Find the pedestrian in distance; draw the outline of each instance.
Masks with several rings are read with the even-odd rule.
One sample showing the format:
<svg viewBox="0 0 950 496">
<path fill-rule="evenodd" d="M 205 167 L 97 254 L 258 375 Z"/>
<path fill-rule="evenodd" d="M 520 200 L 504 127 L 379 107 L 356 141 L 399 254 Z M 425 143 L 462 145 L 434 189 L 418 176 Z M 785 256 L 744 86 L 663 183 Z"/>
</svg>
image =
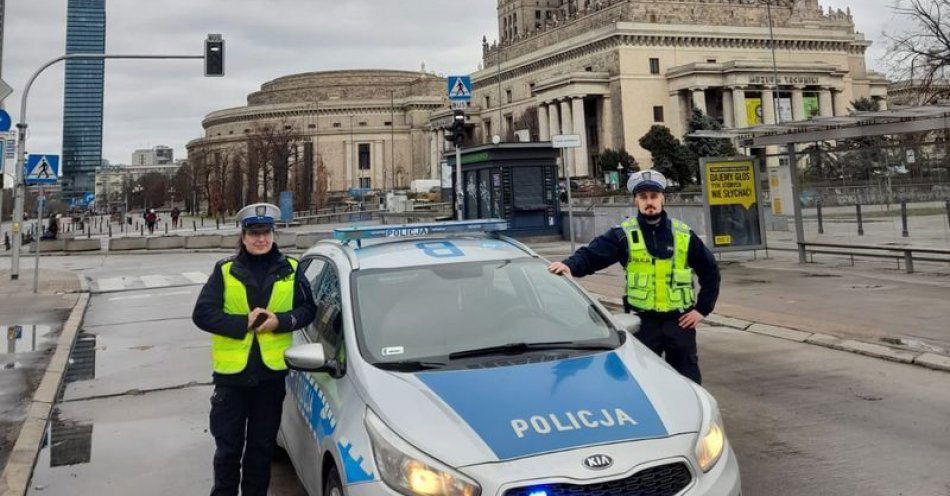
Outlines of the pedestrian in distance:
<svg viewBox="0 0 950 496">
<path fill-rule="evenodd" d="M 145 216 L 145 220 L 149 234 L 154 234 L 154 230 L 157 222 L 158 221 L 158 217 L 154 209 L 149 209 Z"/>
<path fill-rule="evenodd" d="M 260 203 L 246 206 L 238 214 L 242 230 L 237 254 L 218 262 L 198 298 L 193 313 L 193 321 L 199 328 L 212 334 L 212 356 L 214 391 L 211 398 L 210 431 L 215 440 L 213 496 L 231 496 L 240 493 L 245 496 L 265 496 L 270 479 L 270 466 L 282 413 L 287 369 L 283 352 L 293 344 L 292 332 L 305 327 L 314 320 L 316 309 L 304 272 L 295 259 L 282 254 L 274 242 L 274 224 L 280 213 L 279 208 L 270 204 Z"/>
<path fill-rule="evenodd" d="M 170 214 L 172 221 L 172 227 L 176 229 L 180 227 L 179 225 L 180 211 L 177 207 L 173 207 L 173 208 L 170 213 Z"/>
<path fill-rule="evenodd" d="M 700 385 L 702 379 L 698 361 L 696 334 L 696 326 L 712 312 L 719 295 L 720 275 L 716 259 L 697 235 L 682 221 L 669 217 L 664 210 L 667 180 L 660 172 L 649 170 L 632 174 L 628 182 L 628 189 L 633 195 L 638 214 L 593 240 L 564 261 L 552 263 L 547 269 L 554 274 L 584 277 L 619 262 L 626 270 L 626 290 L 623 298 L 625 311 L 638 313 L 642 325 L 636 336 L 642 343 L 666 360 L 678 372 Z M 694 273 L 698 278 L 701 290 L 696 296 L 693 285 Z"/>
</svg>

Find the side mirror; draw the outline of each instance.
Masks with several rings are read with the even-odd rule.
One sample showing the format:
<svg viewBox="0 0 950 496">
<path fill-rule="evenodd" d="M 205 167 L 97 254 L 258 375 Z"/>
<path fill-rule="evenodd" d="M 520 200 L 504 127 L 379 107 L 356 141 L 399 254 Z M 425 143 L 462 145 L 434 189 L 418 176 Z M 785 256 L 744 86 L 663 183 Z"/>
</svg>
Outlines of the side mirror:
<svg viewBox="0 0 950 496">
<path fill-rule="evenodd" d="M 614 320 L 618 325 L 632 334 L 633 334 L 639 331 L 641 324 L 641 319 L 637 315 L 625 313 L 612 314 Z"/>
<path fill-rule="evenodd" d="M 284 352 L 285 361 L 290 369 L 307 372 L 316 372 L 325 371 L 326 367 L 326 361 L 325 352 L 322 344 L 316 343 L 309 343 L 291 347 Z"/>
</svg>

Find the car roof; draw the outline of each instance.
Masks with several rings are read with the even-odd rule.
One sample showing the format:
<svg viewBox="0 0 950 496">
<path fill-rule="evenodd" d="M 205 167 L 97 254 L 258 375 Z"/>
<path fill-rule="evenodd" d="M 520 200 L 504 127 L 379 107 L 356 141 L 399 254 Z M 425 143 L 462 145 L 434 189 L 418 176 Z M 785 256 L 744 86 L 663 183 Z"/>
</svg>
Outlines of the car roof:
<svg viewBox="0 0 950 496">
<path fill-rule="evenodd" d="M 485 234 L 477 235 L 426 237 L 414 237 L 373 240 L 364 240 L 359 246 L 355 243 L 341 243 L 337 241 L 323 241 L 317 246 L 331 244 L 349 253 L 351 260 L 356 259 L 359 270 L 399 268 L 445 264 L 530 258 L 536 256 L 529 248 L 512 239 Z"/>
</svg>

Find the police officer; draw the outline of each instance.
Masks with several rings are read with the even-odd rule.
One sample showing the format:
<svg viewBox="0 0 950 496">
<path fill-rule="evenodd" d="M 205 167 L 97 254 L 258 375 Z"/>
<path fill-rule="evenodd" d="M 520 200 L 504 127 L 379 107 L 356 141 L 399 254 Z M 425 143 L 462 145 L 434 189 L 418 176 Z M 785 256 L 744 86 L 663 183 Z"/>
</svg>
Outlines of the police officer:
<svg viewBox="0 0 950 496">
<path fill-rule="evenodd" d="M 218 262 L 198 298 L 193 314 L 193 321 L 202 330 L 212 333 L 212 357 L 215 389 L 211 398 L 210 429 L 216 443 L 212 496 L 237 495 L 239 488 L 244 496 L 266 495 L 270 477 L 270 465 L 281 417 L 287 370 L 283 354 L 292 343 L 292 331 L 305 327 L 315 318 L 316 309 L 309 288 L 296 260 L 281 253 L 274 242 L 274 224 L 281 211 L 275 205 L 260 203 L 245 207 L 238 214 L 242 229 L 237 255 Z"/>
<path fill-rule="evenodd" d="M 701 380 L 697 354 L 696 327 L 714 308 L 719 292 L 720 276 L 715 258 L 693 231 L 683 222 L 669 217 L 664 210 L 666 179 L 660 172 L 649 170 L 632 174 L 627 187 L 634 195 L 639 214 L 594 240 L 564 261 L 551 264 L 548 268 L 551 273 L 581 277 L 591 274 L 618 262 L 626 268 L 625 310 L 637 312 L 641 319 L 641 327 L 636 336 L 642 343 L 661 356 L 680 373 L 699 384 Z M 701 289 L 697 297 L 693 291 L 693 273 L 698 276 Z"/>
</svg>

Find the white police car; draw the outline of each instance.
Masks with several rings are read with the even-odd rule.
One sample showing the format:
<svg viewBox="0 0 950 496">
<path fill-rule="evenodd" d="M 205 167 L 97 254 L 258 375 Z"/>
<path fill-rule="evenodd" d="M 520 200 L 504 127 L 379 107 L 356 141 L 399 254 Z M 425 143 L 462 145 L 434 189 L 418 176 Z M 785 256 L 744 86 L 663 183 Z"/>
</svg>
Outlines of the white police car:
<svg viewBox="0 0 950 496">
<path fill-rule="evenodd" d="M 491 220 L 336 230 L 336 241 L 320 242 L 302 258 L 319 309 L 314 325 L 295 335 L 295 346 L 284 353 L 291 370 L 279 439 L 310 494 L 341 495 L 551 496 L 560 495 L 739 495 L 739 467 L 725 436 L 716 401 L 703 389 L 680 376 L 627 332 L 639 324 L 635 316 L 612 316 L 569 279 L 548 274 L 547 263 L 520 242 L 481 231 L 504 229 L 505 221 Z"/>
</svg>

